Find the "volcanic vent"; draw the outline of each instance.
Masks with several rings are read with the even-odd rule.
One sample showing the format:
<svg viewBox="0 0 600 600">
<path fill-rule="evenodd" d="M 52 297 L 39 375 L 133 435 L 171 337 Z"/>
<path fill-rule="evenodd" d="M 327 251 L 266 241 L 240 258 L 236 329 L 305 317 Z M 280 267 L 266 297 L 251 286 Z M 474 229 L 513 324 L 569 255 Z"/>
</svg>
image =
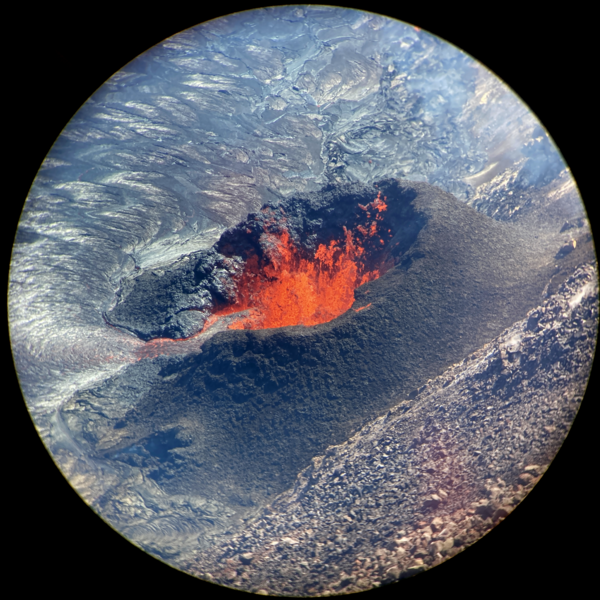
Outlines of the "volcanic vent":
<svg viewBox="0 0 600 600">
<path fill-rule="evenodd" d="M 243 261 L 242 273 L 234 276 L 236 286 L 234 302 L 217 307 L 205 324 L 204 331 L 223 315 L 243 313 L 229 325 L 229 329 L 266 329 L 295 325 L 310 326 L 328 322 L 346 312 L 354 304 L 354 290 L 361 285 L 377 278 L 396 264 L 399 253 L 391 254 L 389 241 L 394 238 L 394 218 L 384 219 L 389 207 L 379 191 L 373 200 L 365 205 L 358 202 L 354 207 L 355 214 L 328 215 L 318 218 L 317 214 L 299 215 L 297 203 L 291 207 L 264 207 L 260 213 L 251 215 L 247 222 L 224 235 L 219 245 L 219 251 L 239 265 L 240 254 Z M 339 237 L 330 239 L 337 228 Z"/>
<path fill-rule="evenodd" d="M 92 429 L 85 429 L 86 443 L 96 448 L 103 460 L 133 463 L 171 494 L 200 494 L 242 511 L 293 484 L 297 474 L 330 445 L 342 443 L 367 420 L 371 420 L 405 397 L 408 406 L 416 389 L 487 342 L 538 305 L 553 268 L 553 253 L 531 242 L 532 231 L 483 216 L 444 191 L 428 184 L 386 180 L 374 185 L 347 184 L 271 204 L 223 234 L 216 245 L 161 272 L 148 272 L 124 284 L 119 304 L 105 317 L 147 339 L 162 336 L 178 338 L 212 330 L 189 341 L 170 341 L 172 346 L 189 348 L 176 356 L 149 353 L 94 391 L 80 393 L 63 410 L 64 421 L 73 432 L 79 427 L 77 415 L 95 405 L 97 394 L 121 407 L 118 420 L 99 413 Z M 348 273 L 333 303 L 309 310 L 299 307 L 302 290 L 328 290 L 341 274 Z M 168 449 L 159 454 L 153 441 L 170 433 Z M 279 326 L 287 309 L 298 325 Z M 319 276 L 325 276 L 325 284 L 319 287 Z"/>
<path fill-rule="evenodd" d="M 408 200 L 413 192 L 406 192 L 400 202 L 396 197 L 392 203 L 375 185 L 367 197 L 363 189 L 343 190 L 330 186 L 317 195 L 311 194 L 266 205 L 237 226 L 226 231 L 214 247 L 193 257 L 194 266 L 188 261 L 175 267 L 169 274 L 157 277 L 157 271 L 145 273 L 123 286 L 117 306 L 105 316 L 110 324 L 126 328 L 145 340 L 160 337 L 176 339 L 186 338 L 200 331 L 206 332 L 225 316 L 228 329 L 267 329 L 296 325 L 310 326 L 328 322 L 350 309 L 355 302 L 354 290 L 363 284 L 377 279 L 400 261 L 402 254 L 414 241 L 419 225 Z"/>
</svg>

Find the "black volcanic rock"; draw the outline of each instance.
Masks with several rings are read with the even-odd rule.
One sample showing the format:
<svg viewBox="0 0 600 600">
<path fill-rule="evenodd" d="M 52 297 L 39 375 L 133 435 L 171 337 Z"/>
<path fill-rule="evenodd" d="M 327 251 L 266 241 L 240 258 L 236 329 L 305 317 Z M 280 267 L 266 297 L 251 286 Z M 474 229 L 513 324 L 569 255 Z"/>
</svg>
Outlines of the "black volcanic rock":
<svg viewBox="0 0 600 600">
<path fill-rule="evenodd" d="M 269 495 L 286 489 L 303 468 L 329 445 L 343 442 L 356 429 L 447 368 L 486 343 L 538 305 L 553 268 L 551 253 L 530 241 L 530 232 L 514 224 L 493 221 L 432 185 L 387 180 L 375 186 L 346 186 L 296 199 L 297 213 L 284 204 L 294 236 L 325 215 L 334 228 L 351 216 L 352 204 L 372 201 L 378 190 L 386 196 L 397 239 L 402 241 L 393 260 L 398 263 L 383 276 L 355 290 L 355 307 L 331 322 L 311 327 L 299 326 L 256 331 L 226 330 L 206 339 L 200 351 L 177 357 L 159 356 L 127 367 L 100 387 L 77 394 L 63 409 L 62 416 L 75 437 L 104 462 L 134 463 L 170 493 L 200 494 L 240 509 L 263 504 Z M 183 273 L 190 283 L 199 266 L 190 264 L 156 278 L 154 299 L 165 300 L 164 312 L 188 289 L 194 295 L 175 275 Z M 217 247 L 235 263 L 243 239 L 233 229 L 223 236 Z M 110 403 L 121 406 L 118 418 L 105 408 Z M 94 408 L 94 393 L 102 396 L 101 408 Z M 85 412 L 86 426 L 79 424 L 80 410 Z M 160 292 L 160 281 L 168 282 L 168 291 Z M 160 433 L 160 442 L 150 443 Z"/>
<path fill-rule="evenodd" d="M 395 265 L 415 240 L 426 219 L 425 215 L 416 212 L 412 201 L 419 192 L 416 188 L 404 185 L 397 181 L 388 181 L 373 185 L 348 184 L 327 186 L 318 192 L 303 194 L 264 205 L 259 212 L 250 214 L 247 219 L 224 232 L 212 249 L 181 258 L 166 272 L 161 269 L 153 269 L 124 280 L 117 294 L 117 304 L 104 315 L 109 324 L 131 331 L 144 340 L 160 337 L 175 338 L 188 337 L 199 331 L 214 307 L 233 302 L 236 297 L 235 275 L 242 271 L 245 260 L 254 255 L 262 259 L 265 254 L 263 234 L 287 231 L 296 246 L 308 256 L 314 253 L 318 245 L 342 238 L 344 226 L 353 231 L 365 219 L 359 205 L 367 206 L 377 195 L 378 191 L 390 191 L 392 199 L 385 214 L 385 226 L 391 230 L 384 248 L 374 242 L 365 266 L 369 269 L 376 268 L 388 261 Z"/>
<path fill-rule="evenodd" d="M 112 325 L 125 328 L 144 340 L 160 337 L 177 339 L 190 336 L 199 331 L 212 310 L 217 306 L 233 302 L 236 297 L 235 275 L 241 272 L 245 261 L 254 254 L 261 258 L 266 254 L 261 235 L 266 232 L 286 230 L 298 248 L 310 253 L 319 245 L 342 237 L 343 226 L 354 232 L 362 217 L 359 205 L 368 205 L 379 192 L 388 197 L 388 209 L 385 213 L 385 226 L 390 229 L 390 237 L 384 247 L 375 247 L 370 254 L 368 268 L 374 268 L 384 263 L 399 264 L 406 270 L 411 262 L 422 254 L 417 246 L 409 252 L 424 224 L 440 216 L 435 211 L 446 210 L 444 202 L 425 199 L 433 194 L 452 198 L 455 205 L 460 206 L 452 196 L 424 183 L 413 184 L 396 180 L 385 180 L 373 185 L 349 184 L 327 186 L 318 192 L 303 194 L 264 205 L 260 212 L 250 214 L 247 219 L 224 232 L 213 248 L 183 257 L 166 272 L 161 269 L 148 270 L 123 281 L 117 295 L 117 303 L 104 317 Z M 449 210 L 447 227 L 455 227 L 456 218 L 465 222 L 456 228 L 457 234 L 470 238 L 471 248 L 486 231 L 477 229 L 485 219 L 473 219 L 474 211 L 465 210 L 454 213 Z M 501 261 L 505 256 L 510 262 L 513 251 L 506 252 L 505 246 L 510 243 L 523 244 L 506 232 L 506 242 L 482 247 L 482 252 L 499 253 L 497 259 Z M 498 283 L 510 285 L 514 277 L 509 275 L 507 280 L 498 279 Z M 435 242 L 444 251 L 445 235 Z M 464 259 L 453 258 L 451 266 L 465 263 Z M 492 237 L 504 237 L 496 230 Z M 458 249 L 456 241 L 447 246 Z M 482 267 L 484 273 L 489 264 Z M 461 280 L 460 272 L 455 279 Z"/>
<path fill-rule="evenodd" d="M 327 593 L 356 592 L 376 586 L 376 582 L 397 580 L 443 562 L 474 542 L 506 516 L 534 486 L 563 443 L 584 394 L 593 357 L 598 319 L 597 272 L 595 262 L 580 266 L 557 293 L 501 334 L 424 386 L 409 403 L 405 401 L 363 427 L 354 436 L 316 456 L 288 490 L 281 494 L 240 532 L 190 560 L 189 570 L 219 583 L 255 592 L 261 589 L 271 595 L 302 596 Z M 237 570 L 235 580 L 226 580 L 232 566 Z M 329 579 L 320 568 L 327 564 L 327 573 L 341 574 Z M 242 558 L 249 553 L 253 558 L 250 564 Z"/>
</svg>

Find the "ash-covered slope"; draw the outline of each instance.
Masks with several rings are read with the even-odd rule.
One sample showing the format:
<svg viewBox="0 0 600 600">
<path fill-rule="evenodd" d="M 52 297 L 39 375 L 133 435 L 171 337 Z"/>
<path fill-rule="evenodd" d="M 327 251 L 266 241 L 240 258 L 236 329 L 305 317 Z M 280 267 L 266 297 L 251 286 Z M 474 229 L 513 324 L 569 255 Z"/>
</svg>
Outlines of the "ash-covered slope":
<svg viewBox="0 0 600 600">
<path fill-rule="evenodd" d="M 327 208 L 345 200 L 371 202 L 379 190 L 386 196 L 390 212 L 398 211 L 397 236 L 412 243 L 398 254 L 398 264 L 382 277 L 357 289 L 355 307 L 371 306 L 359 312 L 351 310 L 327 324 L 254 331 L 223 331 L 205 340 L 200 352 L 141 360 L 95 388 L 77 394 L 62 408 L 62 419 L 76 442 L 109 470 L 131 470 L 155 481 L 170 496 L 208 498 L 241 514 L 265 503 L 268 497 L 289 487 L 298 473 L 329 445 L 341 443 L 366 421 L 390 408 L 398 394 L 407 394 L 487 342 L 539 304 L 550 275 L 552 256 L 545 244 L 531 244 L 530 231 L 495 221 L 458 202 L 453 196 L 427 184 L 387 180 L 375 186 L 347 186 L 326 190 L 321 200 Z M 118 487 L 96 501 L 103 515 L 136 539 L 135 526 L 124 515 Z M 203 521 L 207 531 L 218 521 L 214 514 Z"/>
<path fill-rule="evenodd" d="M 556 294 L 489 343 L 426 384 L 410 402 L 403 401 L 339 446 L 332 446 L 301 472 L 290 490 L 282 494 L 241 532 L 231 539 L 200 554 L 188 568 L 200 576 L 235 588 L 276 595 L 310 596 L 354 592 L 407 576 L 444 561 L 475 541 L 515 507 L 537 481 L 564 441 L 584 393 L 593 357 L 598 324 L 598 293 L 596 264 L 590 263 L 578 269 Z"/>
</svg>

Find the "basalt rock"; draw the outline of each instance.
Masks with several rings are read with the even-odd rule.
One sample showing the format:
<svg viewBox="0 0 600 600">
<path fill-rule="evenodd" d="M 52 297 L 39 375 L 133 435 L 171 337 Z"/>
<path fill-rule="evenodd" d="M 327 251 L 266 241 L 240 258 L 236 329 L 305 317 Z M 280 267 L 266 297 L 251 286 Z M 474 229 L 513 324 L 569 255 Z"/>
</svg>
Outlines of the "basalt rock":
<svg viewBox="0 0 600 600">
<path fill-rule="evenodd" d="M 318 246 L 342 238 L 344 227 L 354 232 L 364 216 L 361 209 L 374 200 L 378 192 L 388 198 L 384 221 L 385 229 L 366 250 L 366 269 L 379 268 L 382 272 L 395 265 L 407 273 L 412 262 L 428 255 L 429 264 L 448 252 L 444 262 L 447 275 L 445 285 L 457 290 L 462 286 L 478 288 L 485 303 L 490 304 L 484 296 L 493 294 L 492 304 L 510 288 L 519 284 L 521 273 L 514 273 L 514 266 L 524 261 L 524 271 L 530 271 L 532 262 L 540 261 L 533 249 L 528 249 L 522 234 L 507 224 L 495 223 L 460 203 L 453 196 L 427 184 L 386 180 L 374 185 L 349 184 L 337 186 L 330 185 L 318 192 L 299 195 L 268 204 L 236 226 L 226 231 L 212 249 L 181 258 L 167 271 L 156 269 L 143 272 L 121 283 L 115 306 L 103 316 L 110 324 L 129 330 L 144 340 L 162 337 L 175 339 L 188 337 L 200 331 L 209 315 L 217 307 L 233 303 L 237 297 L 236 280 L 250 257 L 264 258 L 269 249 L 269 236 L 264 233 L 287 231 L 297 248 L 308 257 Z M 503 310 L 514 300 L 518 312 L 522 315 L 521 299 L 511 294 L 504 295 Z"/>
<path fill-rule="evenodd" d="M 63 418 L 75 436 L 102 460 L 134 463 L 170 493 L 199 493 L 240 509 L 262 504 L 268 496 L 289 487 L 298 472 L 329 445 L 339 443 L 368 420 L 388 409 L 395 398 L 423 386 L 430 378 L 492 339 L 538 304 L 550 274 L 552 256 L 530 243 L 528 232 L 509 223 L 495 222 L 431 185 L 388 180 L 373 186 L 350 185 L 288 200 L 271 209 L 285 211 L 288 229 L 306 246 L 323 239 L 354 216 L 357 203 L 367 204 L 380 192 L 387 198 L 394 234 L 385 251 L 396 263 L 385 275 L 356 289 L 354 307 L 332 321 L 311 327 L 298 326 L 260 330 L 225 330 L 207 338 L 200 350 L 178 357 L 162 356 L 132 364 L 97 389 L 79 393 L 63 408 Z M 253 237 L 241 226 L 227 232 L 214 249 L 215 262 L 180 264 L 171 272 L 146 278 L 148 302 L 136 305 L 136 311 L 155 302 L 165 316 L 173 299 L 198 297 L 199 293 L 190 283 L 205 263 L 208 282 L 220 264 L 238 265 Z M 118 418 L 100 409 L 95 420 L 88 417 L 94 410 L 94 394 L 120 406 Z M 86 409 L 87 425 L 80 429 L 77 414 Z M 136 284 L 121 306 L 137 297 Z M 248 218 L 254 227 L 262 216 Z M 163 442 L 150 444 L 156 434 Z M 162 458 L 152 453 L 159 446 Z"/>
<path fill-rule="evenodd" d="M 480 538 L 513 510 L 538 482 L 564 440 L 583 395 L 592 363 L 598 319 L 597 265 L 591 263 L 578 268 L 557 293 L 531 312 L 539 315 L 540 325 L 531 331 L 526 318 L 506 329 L 502 334 L 428 383 L 411 402 L 402 402 L 358 431 L 354 436 L 316 456 L 288 490 L 277 497 L 239 533 L 201 553 L 188 566 L 188 570 L 216 582 L 251 591 L 261 588 L 273 595 L 302 596 L 356 592 L 415 574 L 443 562 Z M 238 561 L 234 580 L 224 581 L 222 564 L 243 552 L 252 553 L 252 565 Z M 515 361 L 504 350 L 514 348 L 517 340 L 522 355 Z M 488 368 L 498 357 L 503 367 L 499 372 Z M 344 581 L 326 575 L 334 572 L 344 572 Z"/>
</svg>

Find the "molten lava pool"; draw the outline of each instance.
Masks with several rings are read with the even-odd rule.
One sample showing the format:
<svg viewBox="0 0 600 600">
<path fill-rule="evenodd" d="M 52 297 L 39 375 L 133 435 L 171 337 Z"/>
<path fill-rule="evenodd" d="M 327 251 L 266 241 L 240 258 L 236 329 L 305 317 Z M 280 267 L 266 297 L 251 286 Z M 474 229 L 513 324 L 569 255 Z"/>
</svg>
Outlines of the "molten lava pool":
<svg viewBox="0 0 600 600">
<path fill-rule="evenodd" d="M 265 329 L 296 325 L 310 326 L 328 322 L 350 309 L 354 301 L 354 291 L 358 286 L 378 278 L 386 269 L 386 264 L 368 267 L 374 247 L 380 251 L 385 245 L 384 237 L 392 237 L 391 230 L 384 227 L 384 213 L 387 209 L 386 198 L 379 192 L 374 200 L 366 205 L 358 204 L 361 221 L 351 230 L 344 226 L 342 235 L 326 244 L 319 244 L 314 254 L 307 256 L 305 251 L 297 246 L 285 228 L 273 232 L 266 230 L 261 236 L 261 244 L 266 250 L 261 260 L 256 254 L 246 260 L 243 271 L 237 278 L 237 298 L 235 302 L 215 310 L 204 325 L 203 332 L 211 327 L 220 317 L 244 311 L 245 314 L 229 325 L 229 329 Z"/>
</svg>

